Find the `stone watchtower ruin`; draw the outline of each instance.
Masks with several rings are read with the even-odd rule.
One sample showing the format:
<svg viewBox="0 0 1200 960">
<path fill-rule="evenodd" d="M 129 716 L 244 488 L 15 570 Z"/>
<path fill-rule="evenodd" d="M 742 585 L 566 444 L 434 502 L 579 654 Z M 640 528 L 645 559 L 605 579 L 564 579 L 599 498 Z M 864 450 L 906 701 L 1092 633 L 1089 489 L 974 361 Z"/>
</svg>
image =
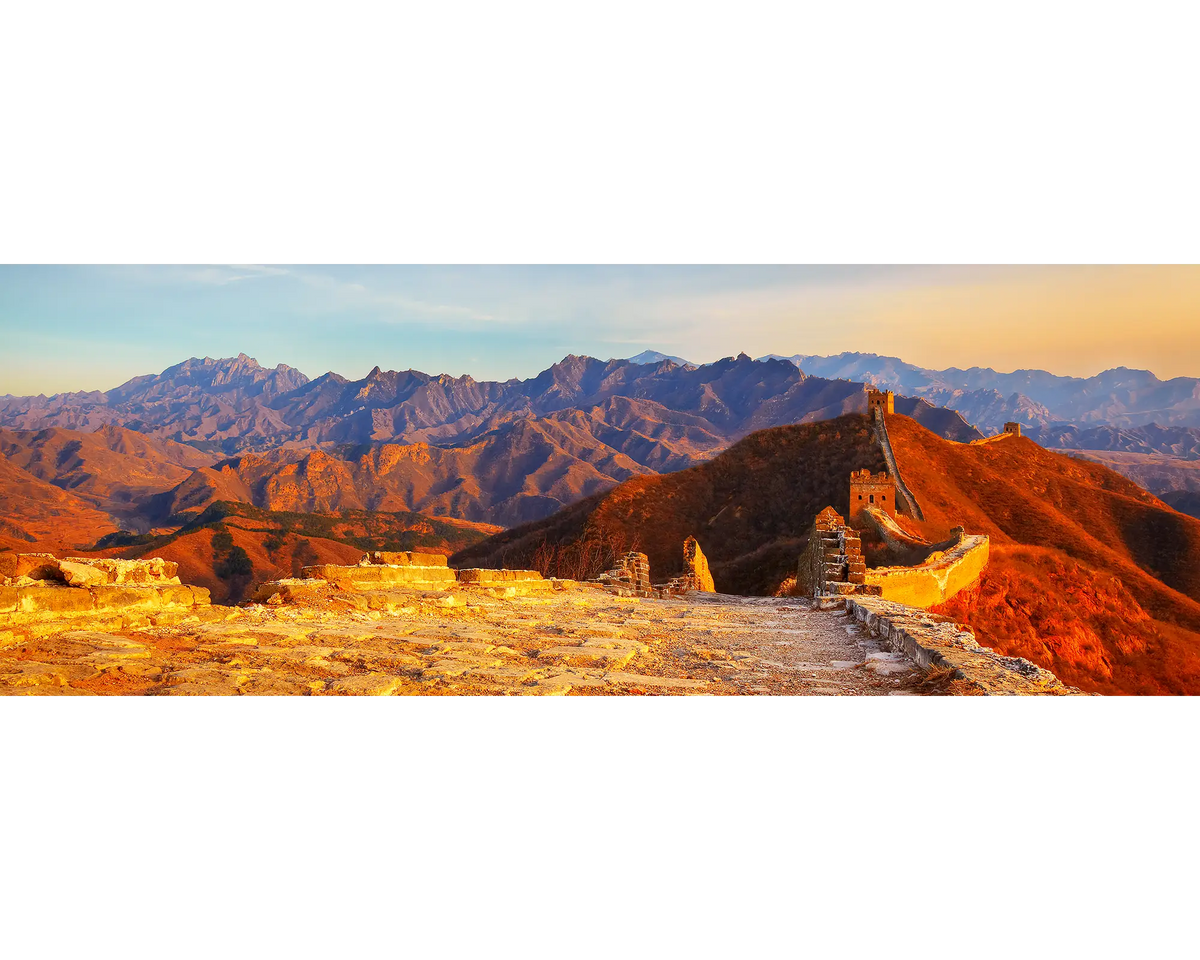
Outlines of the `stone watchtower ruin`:
<svg viewBox="0 0 1200 960">
<path fill-rule="evenodd" d="M 885 472 L 873 475 L 870 470 L 863 469 L 851 472 L 850 481 L 850 502 L 849 519 L 852 524 L 861 517 L 862 513 L 869 508 L 877 508 L 894 519 L 896 515 L 896 482 Z"/>
<path fill-rule="evenodd" d="M 1003 430 L 1003 434 L 1013 435 L 1018 437 L 1022 436 L 1022 425 L 1018 422 L 1005 422 Z"/>
<path fill-rule="evenodd" d="M 881 391 L 868 387 L 868 413 L 873 415 L 873 411 L 878 408 L 885 414 L 894 414 L 894 392 L 890 391 Z"/>
</svg>

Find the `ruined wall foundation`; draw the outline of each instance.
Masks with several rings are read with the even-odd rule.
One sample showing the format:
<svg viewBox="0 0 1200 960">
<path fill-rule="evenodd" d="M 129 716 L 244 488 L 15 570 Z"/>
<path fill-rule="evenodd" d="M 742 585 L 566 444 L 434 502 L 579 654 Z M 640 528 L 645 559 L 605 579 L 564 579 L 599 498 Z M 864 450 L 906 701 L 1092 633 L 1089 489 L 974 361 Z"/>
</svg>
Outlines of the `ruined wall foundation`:
<svg viewBox="0 0 1200 960">
<path fill-rule="evenodd" d="M 846 611 L 893 652 L 902 653 L 924 670 L 943 669 L 952 671 L 955 679 L 963 682 L 970 692 L 986 695 L 1082 695 L 1080 690 L 1062 683 L 1054 674 L 1023 658 L 1007 657 L 979 644 L 971 630 L 946 618 L 878 597 L 856 596 L 845 599 Z"/>
</svg>

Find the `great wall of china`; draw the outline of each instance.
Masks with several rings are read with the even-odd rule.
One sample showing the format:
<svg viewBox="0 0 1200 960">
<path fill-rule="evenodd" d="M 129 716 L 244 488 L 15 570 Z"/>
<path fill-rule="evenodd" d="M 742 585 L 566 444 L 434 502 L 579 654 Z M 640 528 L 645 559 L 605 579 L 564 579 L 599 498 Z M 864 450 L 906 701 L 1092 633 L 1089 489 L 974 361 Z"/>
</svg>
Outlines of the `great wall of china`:
<svg viewBox="0 0 1200 960">
<path fill-rule="evenodd" d="M 235 621 L 248 609 L 256 619 L 337 621 L 420 614 L 421 610 L 479 610 L 492 600 L 588 607 L 598 592 L 618 603 L 685 600 L 693 603 L 710 594 L 720 604 L 741 604 L 747 636 L 757 636 L 753 600 L 718 596 L 705 555 L 693 536 L 683 544 L 684 575 L 653 584 L 646 554 L 631 552 L 617 558 L 615 567 L 588 583 L 549 578 L 534 570 L 451 568 L 445 555 L 373 551 L 355 565 L 319 564 L 304 568 L 301 577 L 263 583 L 244 607 L 218 607 L 205 588 L 180 583 L 177 565 L 160 559 L 136 561 L 56 557 L 46 554 L 0 554 L 0 645 L 35 637 L 58 628 L 74 644 L 101 644 L 78 663 L 39 665 L 41 672 L 19 662 L 18 684 L 58 683 L 65 689 L 76 667 L 136 671 L 145 650 L 131 635 L 105 646 L 96 632 L 70 627 L 74 623 L 129 631 Z M 969 629 L 931 611 L 978 581 L 989 561 L 989 538 L 956 528 L 949 540 L 933 544 L 905 530 L 896 517 L 922 518 L 920 505 L 901 479 L 885 424 L 894 396 L 871 390 L 870 407 L 888 472 L 875 475 L 863 469 L 850 474 L 850 521 L 828 506 L 817 516 L 796 571 L 797 616 L 810 609 L 844 616 L 887 653 L 867 655 L 885 674 L 897 664 L 872 659 L 889 656 L 950 675 L 972 692 L 997 694 L 1078 693 L 1028 661 L 1002 656 L 978 644 Z M 699 681 L 612 670 L 649 646 L 617 637 L 603 643 L 585 639 L 595 631 L 583 628 L 579 645 L 553 644 L 542 653 L 542 664 L 564 663 L 530 670 L 509 665 L 489 651 L 509 649 L 484 642 L 481 662 L 472 661 L 474 641 L 458 641 L 450 659 L 463 670 L 446 674 L 445 651 L 433 646 L 419 654 L 433 659 L 420 676 L 522 677 L 539 692 L 636 683 L 680 692 L 707 687 Z M 394 692 L 398 679 L 378 668 L 368 671 L 370 679 L 322 679 L 324 692 Z M 889 548 L 921 557 L 913 564 L 868 568 L 861 546 L 864 532 Z M 198 686 L 186 680 L 169 684 L 169 692 L 244 692 L 237 683 L 232 688 Z M 989 443 L 1019 434 L 1019 425 L 1010 425 Z M 581 665 L 599 663 L 606 669 L 585 671 Z M 341 635 L 347 627 L 328 628 Z"/>
<path fill-rule="evenodd" d="M 935 545 L 905 531 L 894 519 L 898 509 L 915 520 L 925 520 L 919 504 L 902 479 L 887 430 L 886 415 L 894 412 L 894 393 L 868 389 L 868 406 L 888 473 L 875 475 L 864 469 L 850 473 L 850 523 L 829 506 L 817 516 L 797 568 L 797 591 L 828 607 L 842 607 L 894 652 L 903 654 L 926 669 L 945 668 L 980 693 L 1078 693 L 1060 682 L 1053 674 L 1021 658 L 1004 657 L 977 643 L 971 629 L 929 611 L 977 584 L 989 561 L 990 541 L 986 535 L 969 535 L 959 526 L 949 540 Z M 868 569 L 861 548 L 861 533 L 868 529 L 888 546 L 915 549 L 926 554 L 919 564 Z M 1021 435 L 1020 424 L 1007 422 L 1002 433 L 973 443 L 990 443 Z"/>
</svg>

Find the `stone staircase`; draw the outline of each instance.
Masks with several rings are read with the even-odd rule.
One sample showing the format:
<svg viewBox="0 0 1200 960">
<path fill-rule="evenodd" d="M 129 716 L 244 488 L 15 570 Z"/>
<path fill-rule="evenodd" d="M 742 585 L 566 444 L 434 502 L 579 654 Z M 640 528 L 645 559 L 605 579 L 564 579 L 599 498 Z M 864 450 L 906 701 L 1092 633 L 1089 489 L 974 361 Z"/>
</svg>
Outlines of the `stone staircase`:
<svg viewBox="0 0 1200 960">
<path fill-rule="evenodd" d="M 878 594 L 878 588 L 866 584 L 866 565 L 861 549 L 861 538 L 833 508 L 829 506 L 816 518 L 807 549 L 801 558 L 797 573 L 798 587 L 813 597 L 838 597 L 857 594 Z"/>
</svg>

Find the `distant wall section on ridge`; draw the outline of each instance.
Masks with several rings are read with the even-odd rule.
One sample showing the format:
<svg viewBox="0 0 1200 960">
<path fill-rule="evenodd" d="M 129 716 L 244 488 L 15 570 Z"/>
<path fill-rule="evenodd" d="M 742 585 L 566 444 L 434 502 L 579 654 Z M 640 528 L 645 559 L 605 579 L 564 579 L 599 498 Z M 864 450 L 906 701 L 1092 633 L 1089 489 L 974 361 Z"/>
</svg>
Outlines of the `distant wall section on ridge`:
<svg viewBox="0 0 1200 960">
<path fill-rule="evenodd" d="M 884 407 L 890 404 L 872 404 L 872 412 L 875 423 L 876 436 L 880 445 L 890 475 L 894 481 L 897 495 L 905 506 L 909 516 L 921 521 L 925 519 L 922 511 L 914 496 L 903 481 L 894 453 L 887 430 Z"/>
</svg>

